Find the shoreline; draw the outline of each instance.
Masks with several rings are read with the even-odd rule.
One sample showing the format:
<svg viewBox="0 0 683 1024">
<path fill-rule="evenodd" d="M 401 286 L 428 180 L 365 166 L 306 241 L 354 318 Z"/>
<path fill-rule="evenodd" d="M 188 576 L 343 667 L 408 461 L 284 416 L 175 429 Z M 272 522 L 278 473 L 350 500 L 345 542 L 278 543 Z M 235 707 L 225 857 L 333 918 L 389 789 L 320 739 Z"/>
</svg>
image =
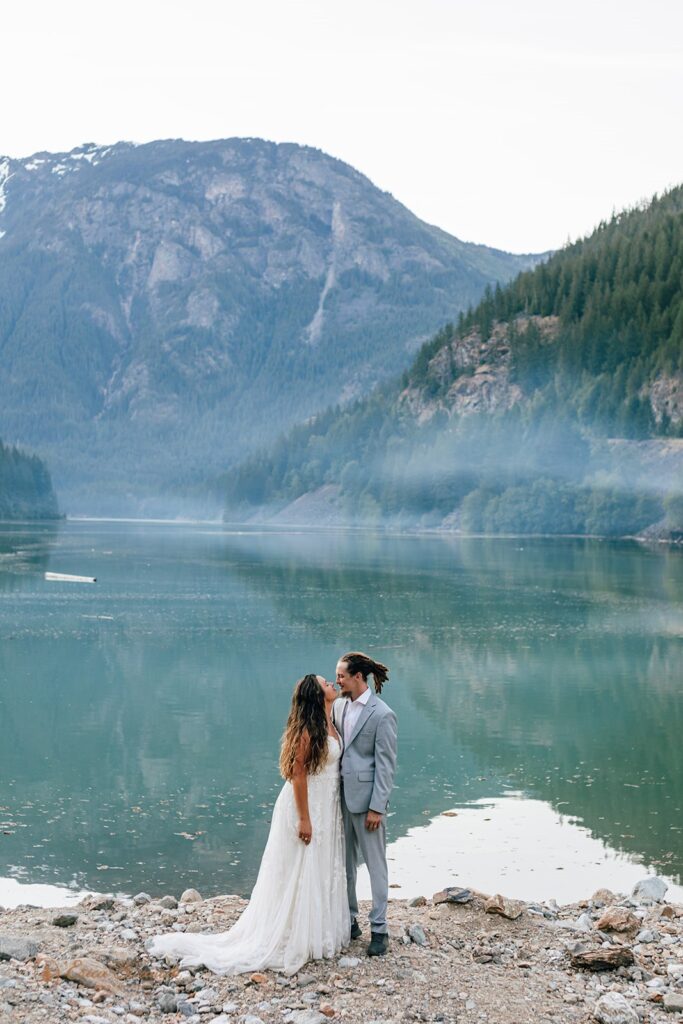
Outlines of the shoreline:
<svg viewBox="0 0 683 1024">
<path fill-rule="evenodd" d="M 608 1024 L 650 1024 L 683 1018 L 683 905 L 666 901 L 666 884 L 652 878 L 639 882 L 629 896 L 600 889 L 592 897 L 559 907 L 553 902 L 527 903 L 465 890 L 445 892 L 390 902 L 388 919 L 391 942 L 386 957 L 366 957 L 368 902 L 363 902 L 360 917 L 365 935 L 332 959 L 309 962 L 291 979 L 267 970 L 256 974 L 220 977 L 201 969 L 181 970 L 173 963 L 150 957 L 145 944 L 151 936 L 166 931 L 225 931 L 237 918 L 248 901 L 231 895 L 205 899 L 190 889 L 180 897 L 139 894 L 132 899 L 92 895 L 63 909 L 21 906 L 0 915 L 0 1021 L 28 1024 L 117 1024 L 144 1020 L 152 1024 L 321 1024 L 328 1019 L 355 1024 L 363 1022 L 439 1021 L 450 1024 L 486 1021 L 490 1024 L 582 1024 L 596 1020 Z M 598 956 L 612 961 L 614 968 L 600 971 L 582 966 Z"/>
</svg>

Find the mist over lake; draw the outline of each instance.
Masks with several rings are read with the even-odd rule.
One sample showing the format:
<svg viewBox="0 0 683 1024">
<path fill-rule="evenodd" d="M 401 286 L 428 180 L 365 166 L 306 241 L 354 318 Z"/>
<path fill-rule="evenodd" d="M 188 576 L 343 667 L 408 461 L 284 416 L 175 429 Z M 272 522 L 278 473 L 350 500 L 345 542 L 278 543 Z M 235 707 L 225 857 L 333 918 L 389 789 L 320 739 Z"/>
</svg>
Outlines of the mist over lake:
<svg viewBox="0 0 683 1024">
<path fill-rule="evenodd" d="M 411 884 L 410 839 L 447 826 L 456 840 L 450 874 L 471 886 L 485 885 L 473 847 L 495 856 L 493 871 L 510 872 L 510 857 L 533 869 L 538 839 L 531 831 L 505 855 L 506 820 L 532 813 L 542 836 L 554 835 L 559 898 L 568 875 L 589 895 L 604 878 L 572 839 L 594 840 L 603 863 L 636 864 L 638 876 L 652 869 L 680 885 L 683 868 L 683 766 L 680 688 L 683 677 L 683 555 L 678 549 L 589 540 L 463 539 L 342 532 L 253 531 L 206 525 L 71 522 L 31 526 L 3 526 L 0 535 L 0 705 L 4 741 L 0 749 L 0 877 L 118 892 L 177 892 L 192 884 L 205 894 L 251 891 L 280 783 L 277 767 L 279 741 L 295 680 L 310 670 L 332 678 L 337 657 L 347 649 L 364 648 L 391 667 L 384 695 L 399 719 L 399 767 L 389 822 L 390 868 L 405 893 Z M 93 586 L 44 581 L 46 571 L 96 576 Z M 508 878 L 519 894 L 534 899 L 533 873 Z"/>
</svg>

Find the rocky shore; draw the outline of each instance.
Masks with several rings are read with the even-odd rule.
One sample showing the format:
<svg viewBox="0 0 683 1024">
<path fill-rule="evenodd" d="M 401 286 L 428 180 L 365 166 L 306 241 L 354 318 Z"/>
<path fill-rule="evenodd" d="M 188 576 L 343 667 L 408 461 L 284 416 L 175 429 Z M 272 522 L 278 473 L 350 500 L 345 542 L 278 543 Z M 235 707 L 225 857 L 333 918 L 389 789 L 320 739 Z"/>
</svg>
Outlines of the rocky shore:
<svg viewBox="0 0 683 1024">
<path fill-rule="evenodd" d="M 525 903 L 463 889 L 448 889 L 429 898 L 390 902 L 390 950 L 384 958 L 366 957 L 367 934 L 334 959 L 308 964 L 292 979 L 269 972 L 220 978 L 201 969 L 189 971 L 149 956 L 145 940 L 167 930 L 224 931 L 238 917 L 246 902 L 238 897 L 203 898 L 193 890 L 153 900 L 143 892 L 131 900 L 89 895 L 78 905 L 59 912 L 27 906 L 0 911 L 0 1022 L 31 1024 L 140 1024 L 325 1024 L 325 1020 L 363 1024 L 405 1021 L 488 1022 L 495 1024 L 557 1024 L 561 1022 L 620 1024 L 683 1020 L 683 906 L 666 902 L 664 882 L 645 878 L 628 897 L 600 889 L 591 898 L 569 906 Z"/>
</svg>

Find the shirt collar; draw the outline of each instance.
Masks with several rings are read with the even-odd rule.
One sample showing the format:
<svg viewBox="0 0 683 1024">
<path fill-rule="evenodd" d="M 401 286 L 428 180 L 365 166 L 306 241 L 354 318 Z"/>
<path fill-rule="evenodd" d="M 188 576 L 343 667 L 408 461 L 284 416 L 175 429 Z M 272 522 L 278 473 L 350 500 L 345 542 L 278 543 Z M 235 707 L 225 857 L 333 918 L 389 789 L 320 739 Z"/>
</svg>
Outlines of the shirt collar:
<svg viewBox="0 0 683 1024">
<path fill-rule="evenodd" d="M 354 701 L 351 703 L 358 705 L 366 705 L 370 697 L 370 689 L 368 688 Z"/>
</svg>

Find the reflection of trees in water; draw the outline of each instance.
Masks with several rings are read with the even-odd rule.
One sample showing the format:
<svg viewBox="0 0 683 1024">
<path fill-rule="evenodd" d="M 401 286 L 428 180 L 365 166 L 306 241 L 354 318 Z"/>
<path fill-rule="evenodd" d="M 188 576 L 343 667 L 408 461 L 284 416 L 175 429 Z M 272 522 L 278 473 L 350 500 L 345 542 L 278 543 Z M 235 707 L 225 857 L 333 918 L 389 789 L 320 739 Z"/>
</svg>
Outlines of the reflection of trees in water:
<svg viewBox="0 0 683 1024">
<path fill-rule="evenodd" d="M 41 575 L 47 570 L 51 551 L 59 535 L 61 526 L 60 521 L 46 522 L 30 526 L 6 524 L 0 524 L 0 592 L 10 592 L 23 590 L 32 585 L 36 575 Z"/>
<path fill-rule="evenodd" d="M 33 877 L 52 878 L 50 862 L 89 872 L 87 883 L 100 888 L 122 885 L 122 872 L 94 872 L 94 864 L 131 865 L 137 882 L 161 890 L 193 878 L 216 878 L 215 889 L 232 887 L 245 892 L 253 882 L 276 792 L 278 744 L 294 679 L 308 669 L 332 673 L 336 656 L 349 647 L 369 647 L 393 669 L 386 697 L 399 713 L 401 732 L 399 783 L 391 826 L 394 836 L 448 805 L 499 792 L 502 782 L 526 789 L 585 822 L 613 845 L 657 860 L 664 851 L 678 851 L 670 869 L 681 871 L 680 833 L 669 832 L 681 803 L 680 711 L 682 567 L 681 556 L 585 541 L 548 542 L 394 538 L 365 534 L 193 538 L 190 563 L 215 588 L 198 608 L 179 549 L 170 537 L 155 546 L 172 599 L 165 603 L 132 588 L 131 569 L 150 553 L 148 534 L 135 543 L 125 534 L 130 561 L 119 566 L 127 600 L 111 622 L 89 623 L 61 636 L 35 631 L 0 646 L 0 672 L 15 684 L 0 691 L 3 726 L 17 741 L 0 746 L 1 777 L 21 780 L 20 810 L 30 827 L 3 838 L 3 861 L 37 865 Z M 194 842 L 173 834 L 203 832 Z M 49 840 L 42 852 L 32 849 L 44 836 Z"/>
<path fill-rule="evenodd" d="M 446 541 L 414 545 L 423 558 L 385 565 L 335 565 L 328 552 L 321 566 L 282 556 L 253 572 L 253 560 L 244 574 L 251 586 L 262 587 L 292 621 L 332 632 L 343 624 L 345 637 L 360 645 L 364 636 L 385 655 L 413 710 L 408 732 L 425 716 L 433 733 L 420 729 L 430 754 L 429 771 L 449 776 L 449 756 L 464 749 L 470 755 L 464 763 L 452 764 L 462 781 L 477 764 L 579 818 L 610 845 L 645 858 L 676 874 L 683 874 L 683 749 L 680 740 L 683 724 L 680 681 L 683 677 L 683 560 L 679 551 L 647 552 L 634 545 L 590 542 Z M 405 747 L 401 757 L 415 794 L 424 772 L 414 749 L 412 766 L 405 766 Z M 472 797 L 454 781 L 454 793 Z M 423 779 L 423 799 L 428 799 L 428 780 Z"/>
<path fill-rule="evenodd" d="M 4 780 L 21 779 L 19 804 L 13 802 L 13 789 L 8 790 L 11 810 L 31 826 L 6 837 L 2 849 L 4 863 L 33 863 L 32 878 L 50 880 L 50 861 L 39 871 L 40 857 L 33 849 L 38 829 L 48 840 L 44 850 L 63 869 L 86 873 L 89 886 L 116 886 L 121 872 L 94 872 L 95 865 L 143 864 L 131 869 L 159 889 L 197 871 L 240 879 L 243 892 L 253 880 L 252 868 L 262 846 L 274 792 L 280 787 L 277 769 L 278 742 L 289 694 L 289 679 L 278 700 L 256 670 L 260 654 L 226 645 L 212 649 L 169 642 L 164 646 L 139 638 L 106 634 L 109 624 L 102 626 L 100 643 L 81 644 L 78 639 L 22 641 L 0 649 L 2 678 L 17 680 L 29 665 L 31 677 L 2 696 L 3 725 L 16 740 L 0 748 L 0 772 Z M 243 868 L 228 867 L 238 847 Z M 206 833 L 193 841 L 174 833 Z M 249 680 L 248 686 L 232 686 L 233 679 Z"/>
</svg>

